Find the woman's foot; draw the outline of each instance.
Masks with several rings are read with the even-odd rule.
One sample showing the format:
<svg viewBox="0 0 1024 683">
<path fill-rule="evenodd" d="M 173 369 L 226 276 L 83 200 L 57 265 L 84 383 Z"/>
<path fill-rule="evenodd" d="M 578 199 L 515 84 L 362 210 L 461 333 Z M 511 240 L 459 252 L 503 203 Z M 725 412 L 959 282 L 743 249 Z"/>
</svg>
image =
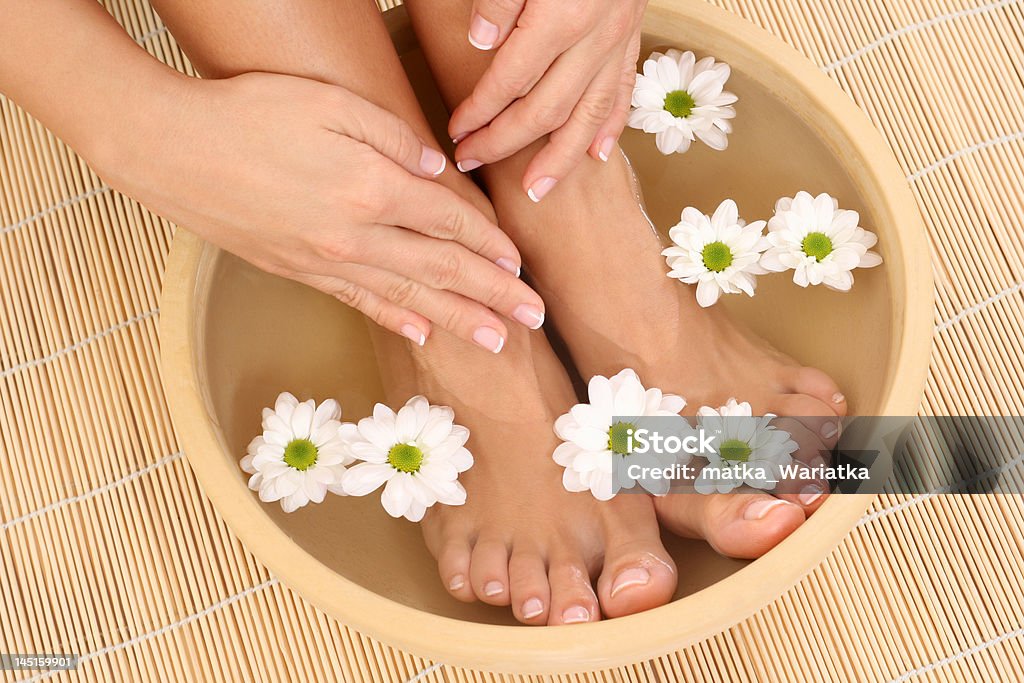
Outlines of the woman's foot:
<svg viewBox="0 0 1024 683">
<path fill-rule="evenodd" d="M 488 176 L 500 222 L 519 246 L 537 290 L 545 299 L 550 319 L 585 379 L 597 374 L 609 376 L 626 367 L 635 369 L 645 384 L 686 397 L 690 413 L 703 405 L 718 407 L 731 397 L 751 403 L 755 415 L 770 413 L 797 418 L 784 424 L 801 447 L 797 456 L 808 462 L 835 442 L 837 418 L 846 414 L 846 401 L 836 383 L 824 372 L 798 364 L 730 318 L 721 306 L 700 309 L 692 287 L 668 278 L 661 242 L 638 206 L 631 171 L 619 153 L 606 164 L 589 160 L 538 205 L 497 189 L 498 174 L 518 175 L 514 166 L 491 170 Z M 822 492 L 810 487 L 778 498 L 764 494 L 741 496 L 668 495 L 654 500 L 662 524 L 680 535 L 705 538 L 722 553 L 738 557 L 759 557 L 795 529 L 822 501 Z"/>
<path fill-rule="evenodd" d="M 387 385 L 397 389 L 391 401 L 397 406 L 415 393 L 423 393 L 432 403 L 452 406 L 457 421 L 472 432 L 468 444 L 476 464 L 460 477 L 468 493 L 465 506 L 433 506 L 421 522 L 427 546 L 437 559 L 442 582 L 453 596 L 465 602 L 479 600 L 495 606 L 510 606 L 517 620 L 530 625 L 577 623 L 630 614 L 666 603 L 676 590 L 675 565 L 662 544 L 653 502 L 646 495 L 624 496 L 603 504 L 587 494 L 566 492 L 561 483 L 561 470 L 550 457 L 558 442 L 552 430 L 555 418 L 576 402 L 569 379 L 542 333 L 514 332 L 505 350 L 497 355 L 480 352 L 463 343 L 435 335 L 424 350 L 415 349 L 412 355 L 388 350 L 381 364 L 390 370 Z"/>
</svg>

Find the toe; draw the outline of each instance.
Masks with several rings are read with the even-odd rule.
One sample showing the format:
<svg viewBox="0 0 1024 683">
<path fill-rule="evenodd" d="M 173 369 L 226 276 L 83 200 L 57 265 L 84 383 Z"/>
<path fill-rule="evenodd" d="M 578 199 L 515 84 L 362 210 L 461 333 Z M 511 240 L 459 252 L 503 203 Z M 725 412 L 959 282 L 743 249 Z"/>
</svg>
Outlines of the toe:
<svg viewBox="0 0 1024 683">
<path fill-rule="evenodd" d="M 792 456 L 799 467 L 799 473 L 794 476 L 782 478 L 771 492 L 775 496 L 801 506 L 808 515 L 818 509 L 824 501 L 829 487 L 829 482 L 820 476 L 814 468 L 818 467 L 831 460 L 830 446 L 826 445 L 820 436 L 799 420 L 788 418 L 777 418 L 772 424 L 779 429 L 787 431 L 798 447 Z"/>
<path fill-rule="evenodd" d="M 479 600 L 492 605 L 501 606 L 509 606 L 509 583 L 508 568 L 509 558 L 508 549 L 504 540 L 481 538 L 476 544 L 472 553 L 469 576 L 473 591 Z"/>
<path fill-rule="evenodd" d="M 464 602 L 473 602 L 477 599 L 469 581 L 471 550 L 467 541 L 461 540 L 447 542 L 438 554 L 438 566 L 440 577 L 447 590 L 456 598 Z"/>
<path fill-rule="evenodd" d="M 838 441 L 842 426 L 841 421 L 828 405 L 813 397 L 803 394 L 786 394 L 777 397 L 770 408 L 775 415 L 795 418 L 816 436 L 827 450 L 833 449 Z"/>
<path fill-rule="evenodd" d="M 546 564 L 542 555 L 532 549 L 526 550 L 517 547 L 513 551 L 509 564 L 509 583 L 511 604 L 514 615 L 520 622 L 530 625 L 542 625 L 548 622 L 550 599 L 550 589 L 548 581 Z"/>
<path fill-rule="evenodd" d="M 831 412 L 839 416 L 845 416 L 848 408 L 846 399 L 836 382 L 828 375 L 822 371 L 812 367 L 798 367 L 791 370 L 786 378 L 786 383 L 793 394 L 803 394 L 814 398 L 827 406 Z"/>
<path fill-rule="evenodd" d="M 675 564 L 661 542 L 660 529 L 649 498 L 633 497 L 638 502 L 642 502 L 643 509 L 615 510 L 607 525 L 604 565 L 597 584 L 600 603 L 604 616 L 617 617 L 642 611 L 665 604 L 672 598 L 677 584 L 677 573 Z"/>
<path fill-rule="evenodd" d="M 585 565 L 581 557 L 572 558 L 564 557 L 560 559 L 553 559 L 549 568 L 548 574 L 551 596 L 548 621 L 548 625 L 556 625 L 582 623 L 600 620 L 600 612 L 597 597 L 594 591 Z"/>
<path fill-rule="evenodd" d="M 666 528 L 682 536 L 705 539 L 718 553 L 741 559 L 753 559 L 761 556 L 784 539 L 805 521 L 805 514 L 799 505 L 765 494 L 743 494 L 734 493 L 705 496 L 694 494 L 672 494 L 655 499 L 659 519 Z"/>
</svg>

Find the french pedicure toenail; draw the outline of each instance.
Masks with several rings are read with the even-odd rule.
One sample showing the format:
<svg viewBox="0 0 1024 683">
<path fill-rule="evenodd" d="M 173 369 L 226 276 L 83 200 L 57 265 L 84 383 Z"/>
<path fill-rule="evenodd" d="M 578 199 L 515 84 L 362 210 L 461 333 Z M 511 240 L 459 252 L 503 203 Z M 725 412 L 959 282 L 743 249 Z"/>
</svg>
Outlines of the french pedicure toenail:
<svg viewBox="0 0 1024 683">
<path fill-rule="evenodd" d="M 463 575 L 459 574 L 452 577 L 449 582 L 448 587 L 450 591 L 457 591 L 465 586 L 465 579 Z"/>
<path fill-rule="evenodd" d="M 415 326 L 411 324 L 406 324 L 401 327 L 401 334 L 421 347 L 425 344 L 426 335 Z"/>
<path fill-rule="evenodd" d="M 572 606 L 563 611 L 562 616 L 562 621 L 566 624 L 590 622 L 590 614 L 588 610 L 581 606 Z"/>
<path fill-rule="evenodd" d="M 498 581 L 491 581 L 484 585 L 484 594 L 489 597 L 497 596 L 504 592 L 504 585 Z"/>
<path fill-rule="evenodd" d="M 473 333 L 473 339 L 477 344 L 491 352 L 496 354 L 501 351 L 505 343 L 505 339 L 495 330 L 489 327 L 480 327 Z"/>
<path fill-rule="evenodd" d="M 466 159 L 464 160 L 458 161 L 456 165 L 459 171 L 465 173 L 476 169 L 484 165 L 480 161 L 472 159 Z"/>
<path fill-rule="evenodd" d="M 548 177 L 542 177 L 533 183 L 527 192 L 528 196 L 534 203 L 538 203 L 547 195 L 557 182 L 556 178 Z"/>
<path fill-rule="evenodd" d="M 523 304 L 516 307 L 513 313 L 513 318 L 519 322 L 534 330 L 538 329 L 543 325 L 545 317 L 544 312 L 534 306 L 527 304 Z"/>
<path fill-rule="evenodd" d="M 474 14 L 471 22 L 468 39 L 471 44 L 478 49 L 483 50 L 491 50 L 499 37 L 499 27 L 478 14 Z"/>
<path fill-rule="evenodd" d="M 442 174 L 446 167 L 447 163 L 446 157 L 440 152 L 431 148 L 424 146 L 421 153 L 421 157 L 419 163 L 421 170 L 433 176 L 438 176 Z"/>
<path fill-rule="evenodd" d="M 791 506 L 789 502 L 779 499 L 773 500 L 761 500 L 751 503 L 744 512 L 743 516 L 744 520 L 753 521 L 764 519 L 773 509 L 785 506 Z"/>
<path fill-rule="evenodd" d="M 522 610 L 522 618 L 528 620 L 536 617 L 540 615 L 544 612 L 544 607 L 542 601 L 535 597 L 527 600 L 523 603 Z"/>
<path fill-rule="evenodd" d="M 841 404 L 846 400 L 844 394 L 837 392 L 833 395 L 832 400 L 834 404 Z"/>
<path fill-rule="evenodd" d="M 517 265 L 513 260 L 503 257 L 496 260 L 496 264 L 500 267 L 518 277 L 521 275 L 521 266 Z"/>
<path fill-rule="evenodd" d="M 802 489 L 800 494 L 798 495 L 798 499 L 802 505 L 809 506 L 813 504 L 822 497 L 824 493 L 821 487 L 814 485 L 808 485 Z"/>
<path fill-rule="evenodd" d="M 651 576 L 647 569 L 640 567 L 633 567 L 625 570 L 619 573 L 616 577 L 611 588 L 610 595 L 613 597 L 622 590 L 630 587 L 649 584 Z"/>
<path fill-rule="evenodd" d="M 834 437 L 838 434 L 838 427 L 836 423 L 832 421 L 828 421 L 823 424 L 820 431 L 822 437 L 826 439 L 830 439 Z"/>
</svg>

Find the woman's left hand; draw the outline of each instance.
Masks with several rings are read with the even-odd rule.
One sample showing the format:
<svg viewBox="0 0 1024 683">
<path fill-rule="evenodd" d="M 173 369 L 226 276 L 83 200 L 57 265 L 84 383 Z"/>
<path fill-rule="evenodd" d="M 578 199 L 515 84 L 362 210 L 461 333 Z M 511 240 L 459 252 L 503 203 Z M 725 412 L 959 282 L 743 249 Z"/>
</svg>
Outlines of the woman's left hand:
<svg viewBox="0 0 1024 683">
<path fill-rule="evenodd" d="M 453 113 L 448 130 L 458 145 L 455 157 L 464 172 L 508 157 L 550 133 L 550 139 L 527 166 L 522 187 L 537 202 L 587 154 L 606 161 L 625 125 L 635 80 L 642 16 L 647 0 L 474 0 L 469 41 L 482 50 L 498 49 L 493 61 L 470 95 Z"/>
</svg>

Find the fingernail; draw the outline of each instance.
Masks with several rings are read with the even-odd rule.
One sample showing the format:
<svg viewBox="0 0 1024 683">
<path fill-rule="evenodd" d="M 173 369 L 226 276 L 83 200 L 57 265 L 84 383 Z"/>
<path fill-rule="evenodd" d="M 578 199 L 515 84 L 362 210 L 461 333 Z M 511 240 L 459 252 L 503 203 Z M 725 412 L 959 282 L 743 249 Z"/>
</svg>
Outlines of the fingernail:
<svg viewBox="0 0 1024 683">
<path fill-rule="evenodd" d="M 748 506 L 744 512 L 743 516 L 745 520 L 760 520 L 766 517 L 772 509 L 779 507 L 791 505 L 788 502 L 780 499 L 772 500 L 758 500 Z"/>
<path fill-rule="evenodd" d="M 497 581 L 492 581 L 487 583 L 484 587 L 484 594 L 487 596 L 495 596 L 500 594 L 504 592 L 504 588 L 503 584 Z"/>
<path fill-rule="evenodd" d="M 419 330 L 420 329 L 411 324 L 406 324 L 401 327 L 401 334 L 418 345 L 422 347 L 425 343 L 426 338 L 423 332 Z"/>
<path fill-rule="evenodd" d="M 454 591 L 459 590 L 464 587 L 465 583 L 465 579 L 463 575 L 459 574 L 452 577 L 448 584 L 449 590 Z"/>
<path fill-rule="evenodd" d="M 542 601 L 537 598 L 531 598 L 524 602 L 522 609 L 522 619 L 531 619 L 543 613 L 544 609 Z"/>
<path fill-rule="evenodd" d="M 614 137 L 609 136 L 602 142 L 599 148 L 598 155 L 602 161 L 607 162 L 609 158 L 616 141 Z"/>
<path fill-rule="evenodd" d="M 844 395 L 838 392 L 833 395 L 832 399 L 833 403 L 837 404 L 841 404 L 846 400 Z"/>
<path fill-rule="evenodd" d="M 513 314 L 513 318 L 533 330 L 539 329 L 543 325 L 545 317 L 545 313 L 533 305 L 525 304 L 521 304 L 514 309 Z"/>
<path fill-rule="evenodd" d="M 452 138 L 452 143 L 457 145 L 468 135 L 468 131 L 454 135 Z"/>
<path fill-rule="evenodd" d="M 499 33 L 499 29 L 497 25 L 488 21 L 478 14 L 474 14 L 472 19 L 468 38 L 470 43 L 479 50 L 490 50 L 497 41 Z"/>
<path fill-rule="evenodd" d="M 437 176 L 442 174 L 446 167 L 447 161 L 445 155 L 438 151 L 428 147 L 424 146 L 421 153 L 421 157 L 419 163 L 421 169 L 425 172 L 433 176 Z"/>
<path fill-rule="evenodd" d="M 504 346 L 505 340 L 497 331 L 489 327 L 480 327 L 473 333 L 473 340 L 482 347 L 496 354 L 500 352 Z"/>
<path fill-rule="evenodd" d="M 588 622 L 590 619 L 590 614 L 588 610 L 581 606 L 572 606 L 563 611 L 562 618 L 563 623 L 567 624 Z"/>
<path fill-rule="evenodd" d="M 823 438 L 827 439 L 831 439 L 838 434 L 838 427 L 836 423 L 832 421 L 827 421 L 829 422 L 824 423 L 822 427 L 820 432 Z"/>
<path fill-rule="evenodd" d="M 464 173 L 469 172 L 478 168 L 482 166 L 482 162 L 472 159 L 465 159 L 467 160 L 458 161 L 456 165 L 459 170 Z"/>
<path fill-rule="evenodd" d="M 626 588 L 639 585 L 645 585 L 649 582 L 651 577 L 648 569 L 642 568 L 630 568 L 623 571 L 618 574 L 613 583 L 610 594 L 612 598 L 620 591 Z"/>
<path fill-rule="evenodd" d="M 547 195 L 557 182 L 556 178 L 547 177 L 543 177 L 533 183 L 527 192 L 528 196 L 533 202 L 538 203 Z"/>
<path fill-rule="evenodd" d="M 818 485 L 809 485 L 801 490 L 801 492 L 798 496 L 798 499 L 802 505 L 807 506 L 811 505 L 821 498 L 824 494 L 823 490 Z"/>
<path fill-rule="evenodd" d="M 520 277 L 521 273 L 521 266 L 517 265 L 513 260 L 503 257 L 496 260 L 496 264 L 500 267 L 513 274 L 517 277 Z"/>
</svg>

